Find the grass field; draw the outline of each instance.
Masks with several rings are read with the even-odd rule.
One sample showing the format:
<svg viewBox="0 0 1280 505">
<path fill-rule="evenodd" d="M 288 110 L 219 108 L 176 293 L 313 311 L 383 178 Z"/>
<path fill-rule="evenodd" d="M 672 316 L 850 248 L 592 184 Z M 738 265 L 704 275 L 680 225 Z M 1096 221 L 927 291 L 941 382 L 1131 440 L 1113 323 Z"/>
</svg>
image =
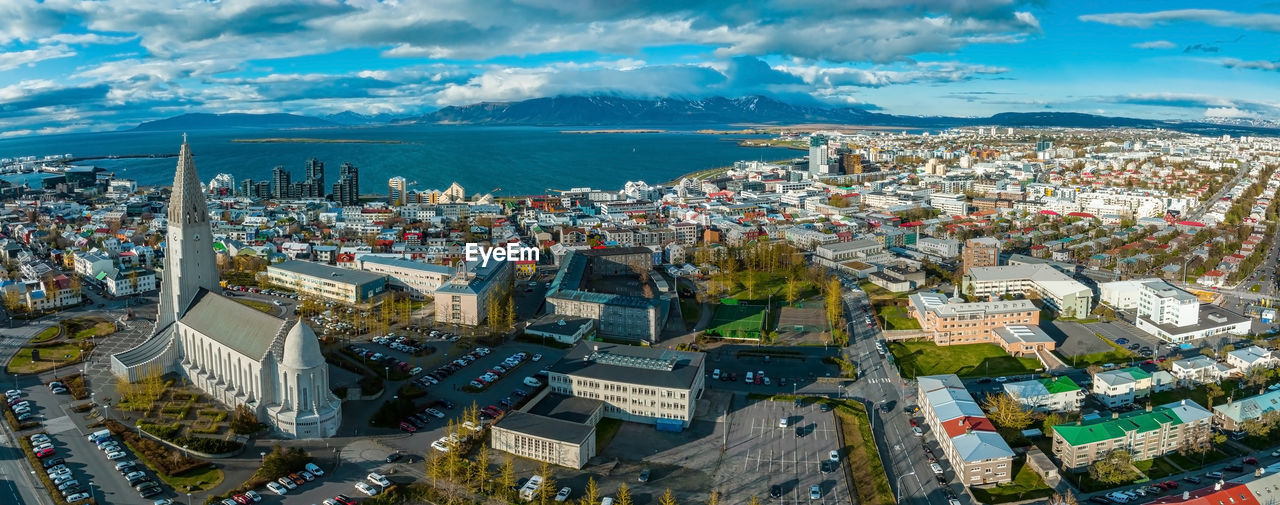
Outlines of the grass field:
<svg viewBox="0 0 1280 505">
<path fill-rule="evenodd" d="M 714 315 L 707 329 L 707 333 L 727 338 L 758 338 L 762 330 L 765 307 L 761 305 L 739 305 L 732 303 L 723 303 L 716 306 Z"/>
<path fill-rule="evenodd" d="M 42 343 L 51 340 L 60 334 L 60 328 L 57 326 L 51 326 L 42 330 L 33 337 L 29 342 L 36 343 Z"/>
<path fill-rule="evenodd" d="M 716 279 L 728 285 L 727 297 L 746 301 L 763 303 L 771 298 L 775 301 L 786 301 L 786 293 L 787 273 L 781 271 L 772 273 L 762 272 L 739 271 L 718 274 Z M 798 299 L 804 299 L 819 294 L 819 289 L 810 282 L 802 279 L 798 281 Z M 752 279 L 755 283 L 751 289 L 747 289 Z"/>
<path fill-rule="evenodd" d="M 1133 359 L 1135 354 L 1105 338 L 1097 337 L 1112 347 L 1111 351 L 1074 356 L 1067 356 L 1059 353 L 1059 357 L 1062 357 L 1063 362 L 1077 368 L 1085 368 L 1091 365 L 1118 364 L 1126 363 Z"/>
<path fill-rule="evenodd" d="M 39 348 L 40 361 L 32 361 L 31 347 L 23 347 L 11 358 L 6 369 L 8 373 L 21 374 L 39 373 L 79 362 L 82 356 L 82 351 L 78 342 L 70 342 L 52 346 Z"/>
<path fill-rule="evenodd" d="M 879 453 L 874 441 L 865 405 L 859 402 L 841 402 L 835 409 L 846 451 L 845 459 L 851 463 L 843 465 L 850 473 L 858 503 L 869 505 L 890 505 L 894 503 L 894 497 Z M 860 462 L 856 465 L 851 462 Z"/>
<path fill-rule="evenodd" d="M 975 498 L 981 503 L 989 504 L 1028 500 L 1048 497 L 1054 493 L 1053 489 L 1048 487 L 1034 470 L 1026 466 L 1024 462 L 1020 461 L 1015 463 L 1014 478 L 1011 483 L 987 488 L 972 487 L 971 490 Z"/>
<path fill-rule="evenodd" d="M 992 377 L 1028 373 L 1042 368 L 1042 364 L 1034 358 L 1012 357 L 996 344 L 969 344 L 940 347 L 931 342 L 895 342 L 889 344 L 890 351 L 893 355 L 904 378 L 913 378 L 920 376 L 942 374 L 956 374 L 962 377 Z"/>
<path fill-rule="evenodd" d="M 1180 388 L 1172 390 L 1153 393 L 1151 401 L 1156 405 L 1161 405 L 1187 399 L 1194 401 L 1203 406 L 1208 406 L 1207 385 L 1202 385 L 1191 389 Z M 1241 381 L 1234 379 L 1227 379 L 1217 383 L 1223 392 L 1223 396 L 1216 397 L 1213 405 L 1220 405 L 1226 402 L 1228 398 L 1233 396 L 1238 399 L 1254 395 L 1257 391 L 1247 387 L 1241 387 Z"/>
<path fill-rule="evenodd" d="M 104 336 L 115 332 L 115 324 L 108 321 L 101 321 L 87 328 L 81 329 L 74 334 L 71 338 L 74 339 L 81 339 Z"/>
<path fill-rule="evenodd" d="M 917 320 L 907 315 L 906 311 L 900 307 L 892 305 L 885 305 L 880 308 L 878 314 L 886 330 L 904 330 L 921 329 L 921 326 Z"/>
<path fill-rule="evenodd" d="M 276 314 L 276 307 L 270 303 L 254 300 L 249 300 L 241 298 L 236 298 L 235 301 L 247 306 L 251 307 L 261 312 L 269 314 Z"/>
</svg>

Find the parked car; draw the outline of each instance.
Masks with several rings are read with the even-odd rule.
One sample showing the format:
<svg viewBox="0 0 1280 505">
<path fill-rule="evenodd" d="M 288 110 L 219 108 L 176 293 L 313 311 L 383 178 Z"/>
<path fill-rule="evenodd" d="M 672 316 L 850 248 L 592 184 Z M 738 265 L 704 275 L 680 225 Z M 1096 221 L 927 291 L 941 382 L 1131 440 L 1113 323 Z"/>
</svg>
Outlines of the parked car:
<svg viewBox="0 0 1280 505">
<path fill-rule="evenodd" d="M 276 482 L 268 482 L 266 485 L 267 488 L 272 491 L 279 495 L 283 495 L 287 494 L 287 488 Z"/>
</svg>

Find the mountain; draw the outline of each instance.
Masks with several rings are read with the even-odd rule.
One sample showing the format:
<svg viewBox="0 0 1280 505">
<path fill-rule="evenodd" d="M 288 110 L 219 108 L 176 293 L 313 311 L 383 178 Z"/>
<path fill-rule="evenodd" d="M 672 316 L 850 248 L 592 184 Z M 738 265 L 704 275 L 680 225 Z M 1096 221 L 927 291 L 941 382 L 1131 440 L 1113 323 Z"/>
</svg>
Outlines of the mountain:
<svg viewBox="0 0 1280 505">
<path fill-rule="evenodd" d="M 265 129 L 339 127 L 337 123 L 318 118 L 284 113 L 264 114 L 230 113 L 224 114 L 191 113 L 164 119 L 142 123 L 132 130 L 137 131 L 182 131 L 212 129 Z"/>
<path fill-rule="evenodd" d="M 788 103 L 762 96 L 736 98 L 714 97 L 695 100 L 668 98 L 647 100 L 607 96 L 560 96 L 512 102 L 485 102 L 471 105 L 446 107 L 430 114 L 414 119 L 418 122 L 446 124 L 563 125 L 616 125 L 700 123 L 715 124 L 738 123 L 839 123 L 901 125 L 907 126 L 917 124 L 920 118 L 903 117 L 877 113 L 855 108 L 832 108 Z"/>
<path fill-rule="evenodd" d="M 355 126 L 379 124 L 390 123 L 400 118 L 400 116 L 385 114 L 367 115 L 349 111 L 344 111 L 339 113 L 322 116 L 321 119 L 340 125 L 349 126 Z"/>
<path fill-rule="evenodd" d="M 1006 112 L 993 115 L 988 118 L 980 120 L 981 124 L 995 124 L 1003 126 L 1018 127 L 1052 126 L 1057 127 L 1090 128 L 1123 127 L 1148 128 L 1166 126 L 1164 121 L 1122 117 L 1102 116 L 1082 113 L 1064 112 L 1043 112 L 1021 113 Z"/>
</svg>

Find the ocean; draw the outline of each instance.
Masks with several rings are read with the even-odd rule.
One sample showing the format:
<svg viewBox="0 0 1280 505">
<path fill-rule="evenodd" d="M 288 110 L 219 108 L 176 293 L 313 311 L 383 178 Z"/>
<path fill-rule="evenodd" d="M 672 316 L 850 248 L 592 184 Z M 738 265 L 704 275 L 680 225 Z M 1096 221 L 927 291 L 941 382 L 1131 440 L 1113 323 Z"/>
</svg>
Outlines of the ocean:
<svg viewBox="0 0 1280 505">
<path fill-rule="evenodd" d="M 305 160 L 315 157 L 325 163 L 327 185 L 336 181 L 339 164 L 349 161 L 360 169 L 361 194 L 386 194 L 388 178 L 399 175 L 411 181 L 410 190 L 446 189 L 455 180 L 471 194 L 524 195 L 583 186 L 615 191 L 627 181 L 641 180 L 651 184 L 666 182 L 686 173 L 729 165 L 738 160 L 779 160 L 804 156 L 805 152 L 781 148 L 740 148 L 736 142 L 749 136 L 697 134 L 691 129 L 666 128 L 664 133 L 618 133 L 576 134 L 561 132 L 587 128 L 426 125 L 404 125 L 297 130 L 201 130 L 188 133 L 199 175 L 206 183 L 219 173 L 229 173 L 236 179 L 270 180 L 272 168 L 280 164 L 290 170 L 295 181 L 303 177 Z M 177 153 L 183 138 L 180 132 L 108 132 L 0 139 L 0 158 L 70 154 L 76 157 Z M 143 185 L 171 185 L 176 158 L 87 160 L 76 164 L 97 166 Z M 278 138 L 301 138 L 384 140 L 400 143 L 236 143 L 233 139 Z"/>
</svg>

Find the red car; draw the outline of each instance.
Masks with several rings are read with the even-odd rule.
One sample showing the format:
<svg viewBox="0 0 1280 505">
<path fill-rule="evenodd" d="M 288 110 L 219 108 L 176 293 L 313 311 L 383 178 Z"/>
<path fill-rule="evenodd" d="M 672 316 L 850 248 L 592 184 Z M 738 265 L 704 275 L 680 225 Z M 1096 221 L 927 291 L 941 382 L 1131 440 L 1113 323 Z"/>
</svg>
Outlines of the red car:
<svg viewBox="0 0 1280 505">
<path fill-rule="evenodd" d="M 1257 459 L 1253 457 L 1245 457 L 1242 461 L 1243 464 L 1252 465 L 1257 465 L 1259 464 Z"/>
<path fill-rule="evenodd" d="M 241 494 L 236 494 L 232 498 L 235 502 L 242 505 L 246 505 L 252 503 L 251 499 L 245 495 Z"/>
<path fill-rule="evenodd" d="M 339 503 L 343 505 L 356 505 L 356 502 L 350 498 L 340 494 L 332 498 Z"/>
<path fill-rule="evenodd" d="M 1179 487 L 1179 483 L 1175 481 L 1167 481 L 1159 485 L 1159 486 L 1164 488 L 1168 490 L 1176 489 Z"/>
<path fill-rule="evenodd" d="M 917 427 L 919 424 L 917 420 L 913 418 L 909 420 L 910 425 L 913 427 Z"/>
<path fill-rule="evenodd" d="M 417 430 L 417 428 L 411 424 L 403 421 L 399 423 L 399 428 L 403 431 L 410 433 L 415 433 Z"/>
<path fill-rule="evenodd" d="M 38 450 L 34 454 L 39 458 L 44 458 L 53 456 L 55 454 L 55 450 L 52 448 L 46 448 Z"/>
</svg>

